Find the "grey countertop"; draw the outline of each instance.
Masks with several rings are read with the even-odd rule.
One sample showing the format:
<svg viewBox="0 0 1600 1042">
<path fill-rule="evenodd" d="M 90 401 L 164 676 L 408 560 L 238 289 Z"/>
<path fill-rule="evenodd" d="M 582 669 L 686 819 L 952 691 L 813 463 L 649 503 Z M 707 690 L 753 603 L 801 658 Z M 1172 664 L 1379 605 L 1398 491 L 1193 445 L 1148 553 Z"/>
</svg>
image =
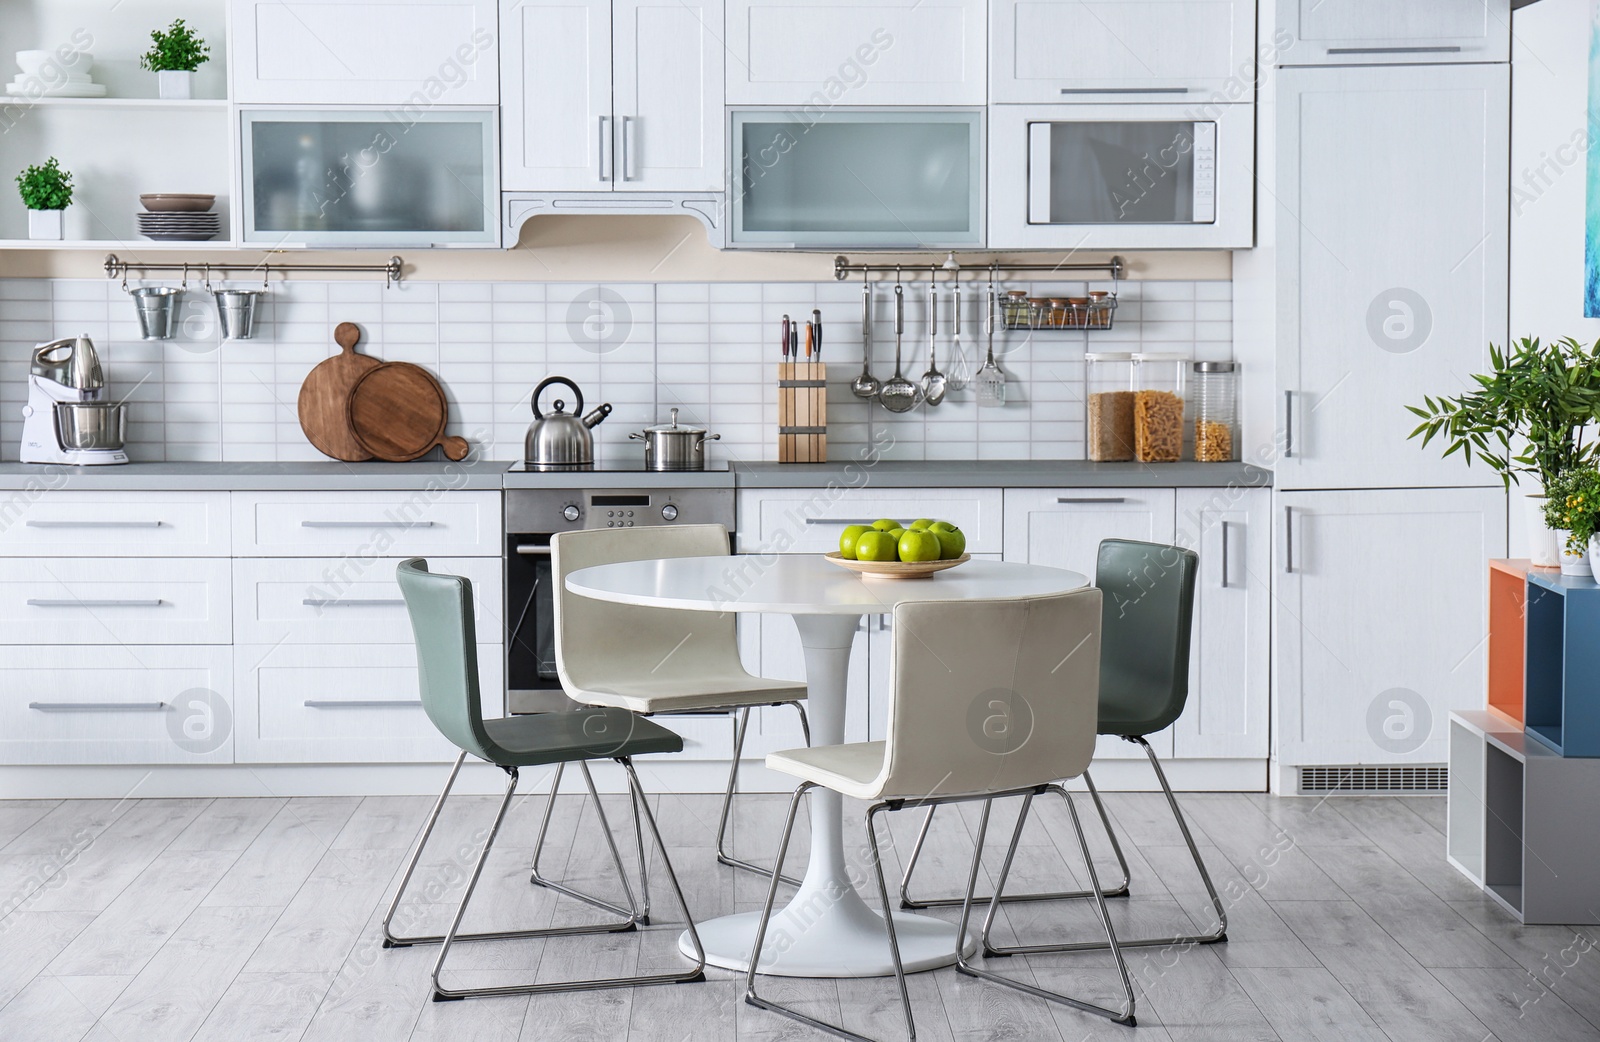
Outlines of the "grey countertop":
<svg viewBox="0 0 1600 1042">
<path fill-rule="evenodd" d="M 651 473 L 594 471 L 539 474 L 509 473 L 510 461 L 381 463 L 299 462 L 165 462 L 79 468 L 11 462 L 0 463 L 0 490 L 285 491 L 329 491 L 570 487 L 575 482 L 586 488 L 691 487 L 771 488 L 844 486 L 853 487 L 1271 487 L 1272 472 L 1245 464 L 1150 464 L 1073 461 L 881 461 L 870 463 L 847 461 L 820 464 L 736 463 L 724 471 Z"/>
</svg>

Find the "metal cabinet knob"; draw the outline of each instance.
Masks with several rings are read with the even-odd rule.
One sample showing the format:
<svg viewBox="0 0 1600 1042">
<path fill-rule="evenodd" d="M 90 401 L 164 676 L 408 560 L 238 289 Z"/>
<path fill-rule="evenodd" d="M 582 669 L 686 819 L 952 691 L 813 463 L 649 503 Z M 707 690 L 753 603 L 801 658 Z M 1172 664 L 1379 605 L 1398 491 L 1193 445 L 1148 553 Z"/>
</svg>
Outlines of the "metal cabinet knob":
<svg viewBox="0 0 1600 1042">
<path fill-rule="evenodd" d="M 678 516 L 678 510 L 675 505 L 667 504 L 662 507 L 661 514 L 662 518 L 667 521 L 674 521 Z"/>
<path fill-rule="evenodd" d="M 579 520 L 581 513 L 580 509 L 575 505 L 568 504 L 563 510 L 563 516 L 567 521 L 572 522 Z"/>
</svg>

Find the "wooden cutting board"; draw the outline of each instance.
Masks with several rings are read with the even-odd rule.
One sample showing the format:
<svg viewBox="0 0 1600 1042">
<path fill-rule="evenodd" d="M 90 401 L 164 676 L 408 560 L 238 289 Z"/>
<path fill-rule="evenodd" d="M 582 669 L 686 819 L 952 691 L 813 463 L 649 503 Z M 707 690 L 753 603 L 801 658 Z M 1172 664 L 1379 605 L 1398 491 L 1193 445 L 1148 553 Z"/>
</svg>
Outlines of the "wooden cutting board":
<svg viewBox="0 0 1600 1042">
<path fill-rule="evenodd" d="M 355 348 L 361 337 L 359 326 L 345 321 L 336 327 L 334 338 L 342 351 L 314 367 L 303 382 L 298 399 L 298 413 L 301 426 L 309 441 L 324 454 L 342 461 L 357 462 L 371 459 L 373 454 L 364 448 L 352 430 L 349 417 L 349 396 L 356 383 L 367 373 L 382 364 L 379 359 L 356 353 Z"/>
<path fill-rule="evenodd" d="M 348 395 L 348 421 L 357 442 L 370 457 L 392 462 L 404 462 L 418 459 L 437 445 L 442 445 L 447 459 L 458 461 L 466 457 L 470 447 L 463 438 L 443 435 L 448 416 L 448 402 L 438 380 L 428 371 L 411 363 L 390 362 L 379 364 L 360 376 Z"/>
</svg>

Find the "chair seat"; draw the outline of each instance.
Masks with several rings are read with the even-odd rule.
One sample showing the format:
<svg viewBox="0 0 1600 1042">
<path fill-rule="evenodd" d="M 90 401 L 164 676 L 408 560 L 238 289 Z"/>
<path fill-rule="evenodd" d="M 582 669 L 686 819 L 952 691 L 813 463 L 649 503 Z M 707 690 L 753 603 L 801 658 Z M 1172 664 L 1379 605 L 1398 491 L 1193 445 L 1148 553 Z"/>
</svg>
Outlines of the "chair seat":
<svg viewBox="0 0 1600 1042">
<path fill-rule="evenodd" d="M 682 738 L 670 730 L 626 710 L 605 708 L 587 708 L 574 711 L 523 715 L 482 721 L 484 728 L 494 747 L 492 761 L 502 767 L 524 767 L 589 759 L 611 758 L 656 753 L 677 753 L 683 749 Z"/>
<path fill-rule="evenodd" d="M 689 677 L 640 675 L 599 686 L 581 687 L 566 682 L 568 697 L 580 703 L 624 709 L 640 714 L 651 714 L 764 705 L 806 699 L 805 684 L 756 677 L 742 673 Z"/>
<path fill-rule="evenodd" d="M 765 763 L 768 768 L 858 799 L 875 799 L 882 795 L 879 779 L 883 769 L 886 746 L 884 741 L 869 742 L 793 749 L 768 753 Z"/>
</svg>

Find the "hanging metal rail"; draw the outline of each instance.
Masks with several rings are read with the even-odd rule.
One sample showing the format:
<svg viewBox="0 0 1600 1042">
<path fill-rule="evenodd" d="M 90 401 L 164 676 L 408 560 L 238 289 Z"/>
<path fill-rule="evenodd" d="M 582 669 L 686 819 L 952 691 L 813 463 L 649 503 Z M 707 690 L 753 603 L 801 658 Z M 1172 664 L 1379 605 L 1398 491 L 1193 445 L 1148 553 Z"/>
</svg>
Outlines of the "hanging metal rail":
<svg viewBox="0 0 1600 1042">
<path fill-rule="evenodd" d="M 1098 271 L 1108 272 L 1113 280 L 1121 280 L 1125 273 L 1125 262 L 1121 256 L 1114 256 L 1106 263 L 1060 263 L 1056 264 L 991 262 L 961 265 L 952 251 L 941 265 L 932 266 L 939 270 L 949 272 L 967 270 L 1014 273 L 1031 272 L 1054 273 Z M 850 263 L 845 255 L 837 255 L 834 264 L 834 277 L 841 282 L 853 273 L 862 274 L 870 272 L 888 273 L 895 272 L 915 272 L 929 266 L 915 263 Z"/>
<path fill-rule="evenodd" d="M 403 262 L 401 257 L 393 256 L 384 264 L 318 264 L 292 263 L 226 264 L 183 262 L 145 262 L 120 260 L 115 254 L 108 254 L 103 265 L 109 279 L 121 277 L 125 282 L 129 271 L 135 271 L 147 274 L 154 272 L 182 272 L 185 278 L 190 272 L 208 277 L 211 273 L 224 274 L 245 272 L 262 275 L 264 284 L 272 272 L 354 272 L 381 273 L 385 279 L 385 288 L 402 280 Z"/>
</svg>

